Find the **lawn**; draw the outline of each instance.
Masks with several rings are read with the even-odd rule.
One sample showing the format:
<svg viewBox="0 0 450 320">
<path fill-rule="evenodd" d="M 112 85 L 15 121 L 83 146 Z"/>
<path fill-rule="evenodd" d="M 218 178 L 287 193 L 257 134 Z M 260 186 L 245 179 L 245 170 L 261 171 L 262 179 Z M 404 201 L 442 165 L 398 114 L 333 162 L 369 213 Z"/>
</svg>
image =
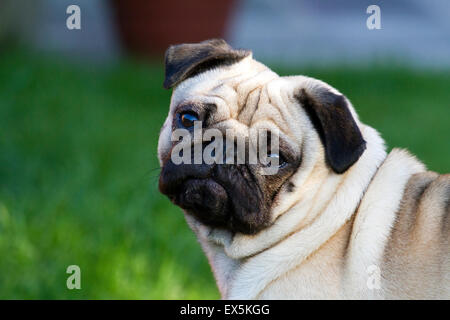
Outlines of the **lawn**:
<svg viewBox="0 0 450 320">
<path fill-rule="evenodd" d="M 156 191 L 159 171 L 156 152 L 159 130 L 168 111 L 170 92 L 162 89 L 163 69 L 160 64 L 131 61 L 123 61 L 112 67 L 94 68 L 66 63 L 62 60 L 25 53 L 19 50 L 8 50 L 0 54 L 0 298 L 5 299 L 214 299 L 219 297 L 209 266 L 192 232 L 188 228 L 180 211 Z M 427 164 L 428 168 L 442 173 L 449 170 L 450 158 L 449 138 L 450 92 L 450 72 L 409 71 L 405 69 L 374 66 L 363 70 L 344 68 L 329 70 L 284 70 L 283 74 L 307 74 L 321 79 L 338 88 L 351 99 L 362 120 L 380 131 L 390 147 L 397 146 L 408 148 Z M 74 264 L 81 267 L 81 290 L 68 290 L 66 286 L 66 267 Z"/>
</svg>

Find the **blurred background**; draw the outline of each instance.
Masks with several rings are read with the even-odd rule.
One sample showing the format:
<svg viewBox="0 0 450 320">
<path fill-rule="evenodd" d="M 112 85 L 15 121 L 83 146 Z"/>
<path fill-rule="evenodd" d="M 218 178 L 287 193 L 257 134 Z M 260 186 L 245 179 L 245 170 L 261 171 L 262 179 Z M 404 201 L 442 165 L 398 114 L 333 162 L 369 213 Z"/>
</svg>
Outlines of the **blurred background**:
<svg viewBox="0 0 450 320">
<path fill-rule="evenodd" d="M 193 234 L 186 225 L 182 213 L 157 191 L 159 169 L 156 152 L 159 130 L 168 112 L 170 92 L 162 89 L 164 52 L 169 44 L 199 41 L 215 37 L 225 38 L 232 46 L 252 49 L 255 57 L 283 75 L 304 74 L 326 81 L 350 98 L 363 121 L 379 130 L 389 147 L 404 147 L 416 154 L 432 170 L 444 173 L 450 170 L 450 2 L 445 0 L 349 1 L 315 0 L 243 0 L 223 1 L 201 0 L 166 0 L 162 1 L 126 0 L 0 0 L 0 299 L 214 299 L 219 297 L 209 266 Z M 81 290 L 68 290 L 66 285 L 68 265 L 78 265 L 81 269 Z M 365 12 L 372 3 L 381 8 L 381 29 L 368 30 L 366 23 L 371 14 Z M 81 12 L 80 29 L 68 29 L 66 23 L 71 14 L 66 12 L 68 5 L 78 5 Z"/>
</svg>

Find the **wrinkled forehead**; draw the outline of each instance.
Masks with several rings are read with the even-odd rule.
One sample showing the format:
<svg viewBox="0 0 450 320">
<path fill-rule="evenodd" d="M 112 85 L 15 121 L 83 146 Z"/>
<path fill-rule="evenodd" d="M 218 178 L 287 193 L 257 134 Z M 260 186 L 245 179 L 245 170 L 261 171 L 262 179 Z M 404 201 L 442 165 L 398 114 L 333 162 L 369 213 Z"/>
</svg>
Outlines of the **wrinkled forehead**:
<svg viewBox="0 0 450 320">
<path fill-rule="evenodd" d="M 173 118 L 173 114 L 185 106 L 195 105 L 197 110 L 204 110 L 211 115 L 213 126 L 220 129 L 232 128 L 237 132 L 245 136 L 262 129 L 267 130 L 295 144 L 299 144 L 303 136 L 302 131 L 304 124 L 302 118 L 297 115 L 300 110 L 289 102 L 288 94 L 290 82 L 285 78 L 279 76 L 267 67 L 249 57 L 240 62 L 228 67 L 223 67 L 202 73 L 181 83 L 174 91 L 172 97 L 169 118 Z M 294 122 L 288 119 L 301 119 Z M 212 105 L 213 112 L 209 111 Z"/>
<path fill-rule="evenodd" d="M 250 93 L 264 86 L 269 82 L 279 77 L 279 76 L 264 65 L 254 60 L 250 56 L 235 64 L 228 66 L 224 66 L 204 72 L 194 77 L 187 79 L 177 86 L 173 93 L 170 108 L 172 112 L 180 105 L 192 103 L 203 105 L 214 104 L 217 108 L 217 112 L 222 113 L 228 113 L 231 118 L 238 113 L 245 107 L 246 102 Z"/>
</svg>

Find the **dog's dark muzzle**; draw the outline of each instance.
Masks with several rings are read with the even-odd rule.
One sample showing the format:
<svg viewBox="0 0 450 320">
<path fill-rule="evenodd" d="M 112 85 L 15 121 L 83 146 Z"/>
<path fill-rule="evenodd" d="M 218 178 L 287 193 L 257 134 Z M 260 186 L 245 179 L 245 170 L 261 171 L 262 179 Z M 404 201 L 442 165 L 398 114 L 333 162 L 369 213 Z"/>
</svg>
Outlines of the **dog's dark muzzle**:
<svg viewBox="0 0 450 320">
<path fill-rule="evenodd" d="M 162 169 L 159 181 L 159 188 L 162 193 L 168 196 L 171 201 L 182 208 L 187 213 L 192 215 L 204 224 L 214 227 L 224 228 L 234 232 L 240 232 L 246 234 L 253 234 L 267 226 L 270 221 L 270 212 L 264 201 L 264 195 L 248 165 L 228 164 L 174 164 L 171 159 L 167 159 Z"/>
<path fill-rule="evenodd" d="M 159 188 L 162 193 L 168 196 L 172 202 L 196 217 L 202 222 L 208 225 L 215 226 L 222 226 L 227 224 L 228 203 L 229 199 L 226 191 L 214 178 L 215 165 L 199 164 L 184 164 L 176 165 L 169 159 L 162 169 L 159 181 Z"/>
</svg>

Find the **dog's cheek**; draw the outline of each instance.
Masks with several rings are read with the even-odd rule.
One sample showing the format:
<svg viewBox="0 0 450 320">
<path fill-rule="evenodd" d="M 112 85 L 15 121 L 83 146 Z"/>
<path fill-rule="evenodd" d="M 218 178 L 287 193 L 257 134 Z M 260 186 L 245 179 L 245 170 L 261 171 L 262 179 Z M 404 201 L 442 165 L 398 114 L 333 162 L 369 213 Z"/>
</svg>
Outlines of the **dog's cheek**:
<svg viewBox="0 0 450 320">
<path fill-rule="evenodd" d="M 264 190 L 266 205 L 270 207 L 271 207 L 274 200 L 283 185 L 287 180 L 288 177 L 284 176 L 272 175 L 268 175 L 261 178 L 265 181 L 262 183 L 264 186 Z"/>
<path fill-rule="evenodd" d="M 259 186 L 247 166 L 219 166 L 217 172 L 219 181 L 223 184 L 229 195 L 230 206 L 233 213 L 230 217 L 229 227 L 232 231 L 239 232 L 246 234 L 253 234 L 259 231 L 266 226 L 269 221 L 268 212 L 264 205 L 264 196 Z"/>
<path fill-rule="evenodd" d="M 232 222 L 234 229 L 247 234 L 253 234 L 266 227 L 269 221 L 268 216 L 269 213 L 266 206 L 264 206 L 264 199 L 262 194 L 257 186 L 250 188 L 245 188 L 239 187 L 235 189 L 233 196 L 234 218 Z"/>
</svg>

